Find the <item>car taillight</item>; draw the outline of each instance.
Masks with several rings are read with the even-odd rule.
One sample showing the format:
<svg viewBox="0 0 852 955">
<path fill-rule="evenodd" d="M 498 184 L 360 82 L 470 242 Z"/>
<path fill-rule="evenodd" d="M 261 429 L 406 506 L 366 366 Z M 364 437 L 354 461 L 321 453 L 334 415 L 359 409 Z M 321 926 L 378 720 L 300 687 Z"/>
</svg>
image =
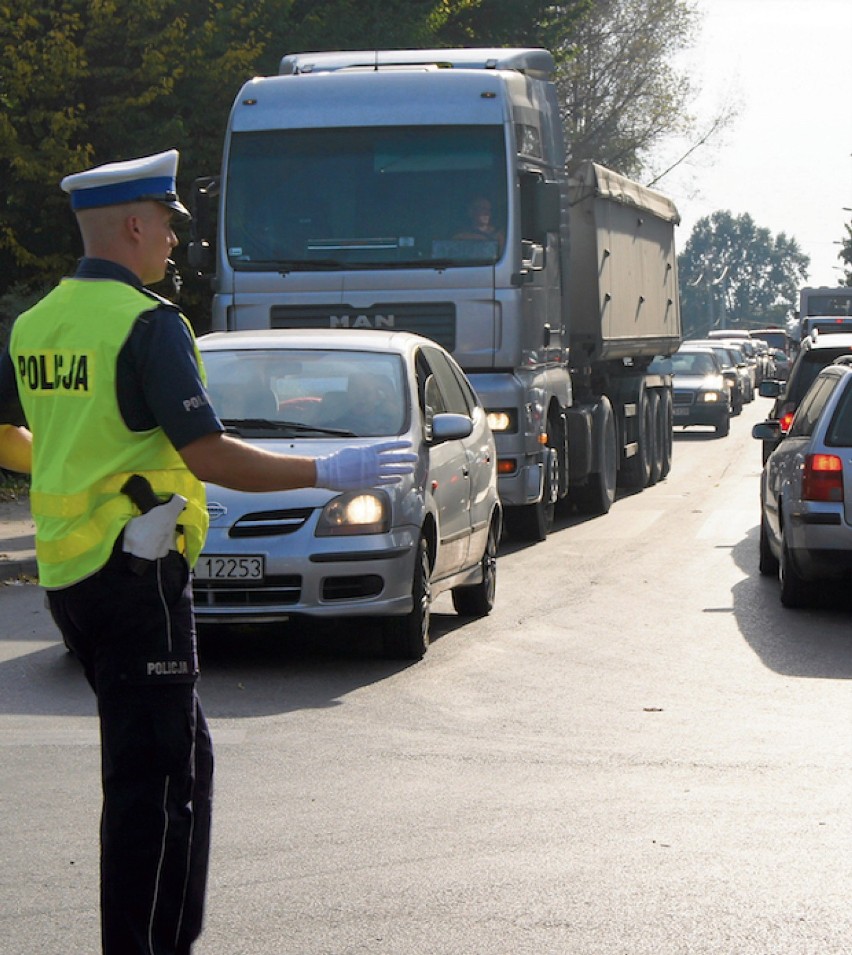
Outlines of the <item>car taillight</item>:
<svg viewBox="0 0 852 955">
<path fill-rule="evenodd" d="M 794 412 L 791 411 L 783 413 L 779 419 L 781 432 L 785 435 L 789 430 L 794 416 Z"/>
<path fill-rule="evenodd" d="M 802 500 L 829 502 L 840 502 L 844 500 L 843 481 L 843 468 L 841 458 L 835 455 L 823 454 L 812 454 L 806 456 L 803 476 L 802 491 Z"/>
</svg>

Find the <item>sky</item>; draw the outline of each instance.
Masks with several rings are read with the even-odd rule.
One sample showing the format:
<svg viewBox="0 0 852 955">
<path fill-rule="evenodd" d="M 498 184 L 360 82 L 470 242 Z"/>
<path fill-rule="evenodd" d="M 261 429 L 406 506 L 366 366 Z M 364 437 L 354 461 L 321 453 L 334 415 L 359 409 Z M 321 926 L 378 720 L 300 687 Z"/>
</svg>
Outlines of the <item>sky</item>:
<svg viewBox="0 0 852 955">
<path fill-rule="evenodd" d="M 678 62 L 678 67 L 687 71 L 700 91 L 690 110 L 706 124 L 731 102 L 739 113 L 731 126 L 655 186 L 675 200 L 683 220 L 676 237 L 680 250 L 684 247 L 698 218 L 726 209 L 736 216 L 748 213 L 758 226 L 793 237 L 811 261 L 807 282 L 811 285 L 838 285 L 842 277 L 838 244 L 845 235 L 844 224 L 852 221 L 852 203 L 852 0 L 691 0 L 701 16 L 697 43 Z M 682 152 L 672 143 L 672 157 Z"/>
</svg>

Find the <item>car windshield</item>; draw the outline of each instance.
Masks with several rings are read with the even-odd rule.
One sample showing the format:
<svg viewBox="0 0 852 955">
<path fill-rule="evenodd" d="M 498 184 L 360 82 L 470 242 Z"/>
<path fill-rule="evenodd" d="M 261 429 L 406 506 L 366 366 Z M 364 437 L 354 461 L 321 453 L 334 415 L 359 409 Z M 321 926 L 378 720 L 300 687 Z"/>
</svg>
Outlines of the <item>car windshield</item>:
<svg viewBox="0 0 852 955">
<path fill-rule="evenodd" d="M 295 435 L 388 436 L 400 434 L 407 427 L 409 400 L 402 359 L 399 355 L 373 352 L 315 349 L 234 349 L 227 350 L 204 350 L 203 357 L 211 403 L 225 425 L 243 435 Z"/>
<path fill-rule="evenodd" d="M 672 374 L 677 375 L 706 375 L 715 373 L 716 369 L 712 355 L 708 353 L 692 352 L 678 352 L 672 356 Z"/>
</svg>

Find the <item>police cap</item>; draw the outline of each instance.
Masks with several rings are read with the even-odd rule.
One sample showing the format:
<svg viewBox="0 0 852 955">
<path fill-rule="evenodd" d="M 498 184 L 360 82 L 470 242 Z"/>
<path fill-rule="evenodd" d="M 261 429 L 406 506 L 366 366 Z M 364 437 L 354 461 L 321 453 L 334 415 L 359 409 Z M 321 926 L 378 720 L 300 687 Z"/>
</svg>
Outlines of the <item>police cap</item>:
<svg viewBox="0 0 852 955">
<path fill-rule="evenodd" d="M 62 189 L 70 194 L 71 206 L 74 211 L 122 204 L 139 201 L 154 201 L 164 204 L 184 219 L 191 218 L 190 213 L 177 197 L 176 178 L 179 154 L 175 148 L 155 155 L 124 161 L 105 164 L 64 177 L 60 184 Z"/>
</svg>

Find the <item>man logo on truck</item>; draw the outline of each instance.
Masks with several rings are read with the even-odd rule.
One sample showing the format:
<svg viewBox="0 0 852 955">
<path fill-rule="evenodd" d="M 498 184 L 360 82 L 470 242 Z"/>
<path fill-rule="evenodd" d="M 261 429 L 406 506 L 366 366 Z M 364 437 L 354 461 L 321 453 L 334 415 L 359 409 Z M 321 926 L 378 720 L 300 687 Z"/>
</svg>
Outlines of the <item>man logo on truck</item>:
<svg viewBox="0 0 852 955">
<path fill-rule="evenodd" d="M 393 329 L 395 325 L 395 315 L 378 313 L 372 316 L 362 313 L 352 316 L 348 314 L 334 315 L 329 315 L 329 325 L 333 328 L 356 328 Z"/>
</svg>

